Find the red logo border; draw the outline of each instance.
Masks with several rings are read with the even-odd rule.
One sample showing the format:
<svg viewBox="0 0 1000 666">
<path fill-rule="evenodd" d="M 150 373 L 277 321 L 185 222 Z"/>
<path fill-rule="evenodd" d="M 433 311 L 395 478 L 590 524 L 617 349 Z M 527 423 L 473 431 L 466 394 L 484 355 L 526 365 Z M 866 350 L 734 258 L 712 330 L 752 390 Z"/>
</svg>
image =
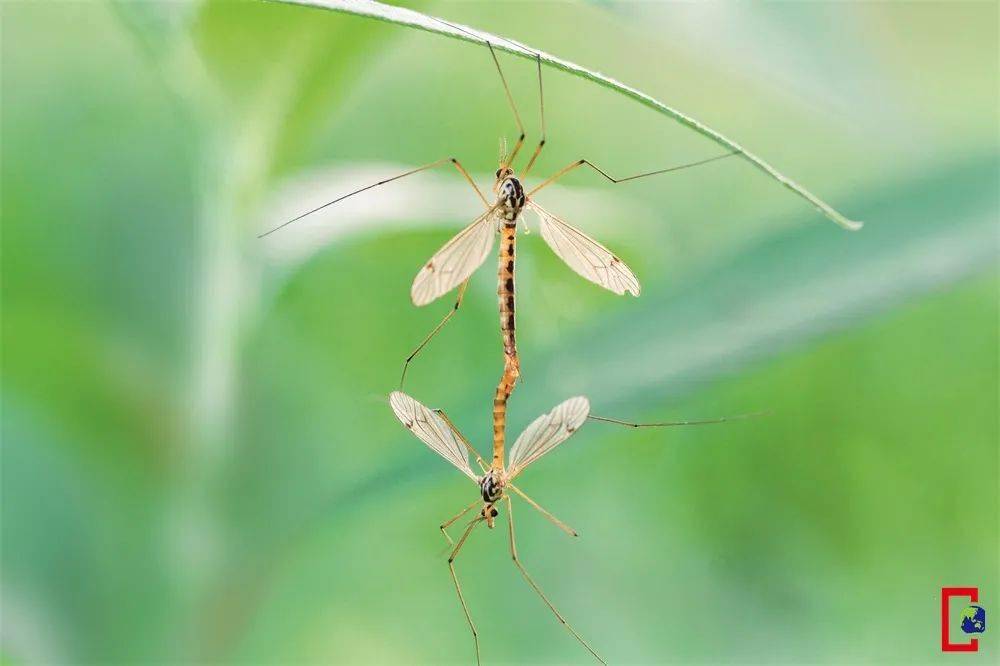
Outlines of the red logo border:
<svg viewBox="0 0 1000 666">
<path fill-rule="evenodd" d="M 972 603 L 978 602 L 978 587 L 942 587 L 941 592 L 941 648 L 943 652 L 978 652 L 978 638 L 971 638 L 969 643 L 951 643 L 949 637 L 949 600 L 953 597 L 968 597 Z"/>
</svg>

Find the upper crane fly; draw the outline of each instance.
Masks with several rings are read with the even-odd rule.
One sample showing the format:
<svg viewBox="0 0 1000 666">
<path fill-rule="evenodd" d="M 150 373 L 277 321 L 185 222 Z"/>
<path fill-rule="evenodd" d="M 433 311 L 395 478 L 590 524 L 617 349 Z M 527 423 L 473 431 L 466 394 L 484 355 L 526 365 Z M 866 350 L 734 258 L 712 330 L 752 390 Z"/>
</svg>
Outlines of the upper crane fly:
<svg viewBox="0 0 1000 666">
<path fill-rule="evenodd" d="M 294 222 L 353 196 L 397 180 L 450 163 L 471 186 L 484 207 L 483 213 L 451 239 L 422 266 L 411 285 L 411 300 L 417 306 L 425 306 L 458 287 L 458 295 L 453 306 L 404 361 L 399 386 L 403 387 L 409 365 L 460 308 L 469 279 L 491 253 L 496 235 L 501 236 L 498 260 L 498 293 L 500 324 L 504 355 L 504 369 L 494 397 L 494 459 L 502 459 L 507 403 L 520 375 L 520 363 L 516 345 L 515 286 L 516 227 L 526 208 L 539 215 L 541 235 L 553 251 L 576 273 L 618 295 L 640 295 L 640 284 L 634 273 L 621 259 L 602 244 L 540 206 L 532 196 L 579 167 L 588 166 L 614 184 L 709 163 L 738 153 L 731 152 L 694 162 L 616 179 L 587 159 L 577 159 L 526 191 L 523 184 L 546 144 L 544 101 L 540 55 L 534 52 L 538 82 L 541 136 L 538 144 L 518 176 L 513 166 L 525 142 L 526 132 L 493 45 L 487 40 L 487 45 L 519 133 L 511 152 L 502 149 L 493 184 L 494 201 L 490 202 L 458 159 L 446 157 L 348 193 L 299 215 L 260 235 L 264 237 Z M 461 27 L 436 19 L 444 24 L 470 34 Z"/>
<path fill-rule="evenodd" d="M 518 130 L 518 137 L 511 152 L 502 151 L 492 187 L 494 198 L 492 202 L 486 197 L 468 171 L 456 157 L 445 157 L 397 175 L 354 190 L 290 219 L 258 236 L 263 238 L 295 222 L 358 194 L 419 173 L 450 164 L 457 170 L 474 191 L 485 209 L 473 222 L 453 237 L 422 266 L 411 285 L 411 301 L 418 306 L 425 306 L 456 288 L 460 291 L 453 307 L 405 360 L 400 383 L 401 387 L 409 364 L 460 307 L 469 278 L 485 261 L 492 249 L 495 236 L 501 235 L 500 270 L 498 292 L 502 310 L 505 303 L 513 301 L 514 241 L 517 224 L 524 210 L 529 208 L 539 216 L 541 235 L 553 251 L 574 271 L 583 277 L 619 295 L 640 293 L 639 281 L 629 267 L 605 246 L 540 206 L 532 196 L 582 166 L 587 166 L 614 184 L 702 165 L 738 154 L 732 151 L 697 161 L 620 178 L 615 178 L 586 158 L 576 159 L 526 191 L 524 183 L 546 144 L 546 131 L 540 54 L 534 53 L 538 81 L 541 136 L 536 148 L 519 174 L 515 173 L 514 164 L 525 143 L 526 132 L 498 58 L 492 44 L 487 41 L 487 45 Z M 514 316 L 512 307 L 509 312 L 501 312 L 501 326 Z M 436 19 L 446 25 L 467 32 L 458 26 Z"/>
</svg>

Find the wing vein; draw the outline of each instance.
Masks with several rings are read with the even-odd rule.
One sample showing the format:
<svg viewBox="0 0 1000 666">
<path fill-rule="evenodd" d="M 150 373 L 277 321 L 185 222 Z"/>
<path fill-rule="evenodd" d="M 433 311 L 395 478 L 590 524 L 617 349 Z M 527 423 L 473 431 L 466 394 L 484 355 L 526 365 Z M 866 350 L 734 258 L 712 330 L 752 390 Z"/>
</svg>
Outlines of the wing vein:
<svg viewBox="0 0 1000 666">
<path fill-rule="evenodd" d="M 627 265 L 605 247 L 579 230 L 553 215 L 534 202 L 529 200 L 529 206 L 540 216 L 542 237 L 550 247 L 570 268 L 583 277 L 617 294 L 621 295 L 627 292 L 637 296 L 640 291 L 639 282 Z"/>
</svg>

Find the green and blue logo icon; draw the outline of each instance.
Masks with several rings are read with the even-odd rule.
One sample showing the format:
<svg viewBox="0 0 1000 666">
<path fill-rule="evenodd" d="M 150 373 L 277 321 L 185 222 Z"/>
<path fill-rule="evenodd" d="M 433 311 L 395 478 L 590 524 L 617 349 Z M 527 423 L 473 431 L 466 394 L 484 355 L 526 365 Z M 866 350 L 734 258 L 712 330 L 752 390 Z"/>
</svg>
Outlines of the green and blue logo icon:
<svg viewBox="0 0 1000 666">
<path fill-rule="evenodd" d="M 981 633 L 985 632 L 986 620 L 985 610 L 981 607 L 976 605 L 971 605 L 962 610 L 961 617 L 961 629 L 965 634 Z"/>
</svg>

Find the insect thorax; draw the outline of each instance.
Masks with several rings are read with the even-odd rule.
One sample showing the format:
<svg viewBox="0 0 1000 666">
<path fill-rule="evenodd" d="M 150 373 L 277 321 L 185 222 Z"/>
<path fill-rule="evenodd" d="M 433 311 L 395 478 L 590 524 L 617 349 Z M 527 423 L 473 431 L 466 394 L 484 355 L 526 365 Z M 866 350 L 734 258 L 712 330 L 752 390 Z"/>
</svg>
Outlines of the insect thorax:
<svg viewBox="0 0 1000 666">
<path fill-rule="evenodd" d="M 498 501 L 502 498 L 504 484 L 499 472 L 497 470 L 491 469 L 481 478 L 479 483 L 483 500 L 490 503 Z"/>
<path fill-rule="evenodd" d="M 500 217 L 507 222 L 514 222 L 517 218 L 525 204 L 525 194 L 522 186 L 519 180 L 515 177 L 509 176 L 502 181 L 498 189 L 498 209 Z"/>
</svg>

